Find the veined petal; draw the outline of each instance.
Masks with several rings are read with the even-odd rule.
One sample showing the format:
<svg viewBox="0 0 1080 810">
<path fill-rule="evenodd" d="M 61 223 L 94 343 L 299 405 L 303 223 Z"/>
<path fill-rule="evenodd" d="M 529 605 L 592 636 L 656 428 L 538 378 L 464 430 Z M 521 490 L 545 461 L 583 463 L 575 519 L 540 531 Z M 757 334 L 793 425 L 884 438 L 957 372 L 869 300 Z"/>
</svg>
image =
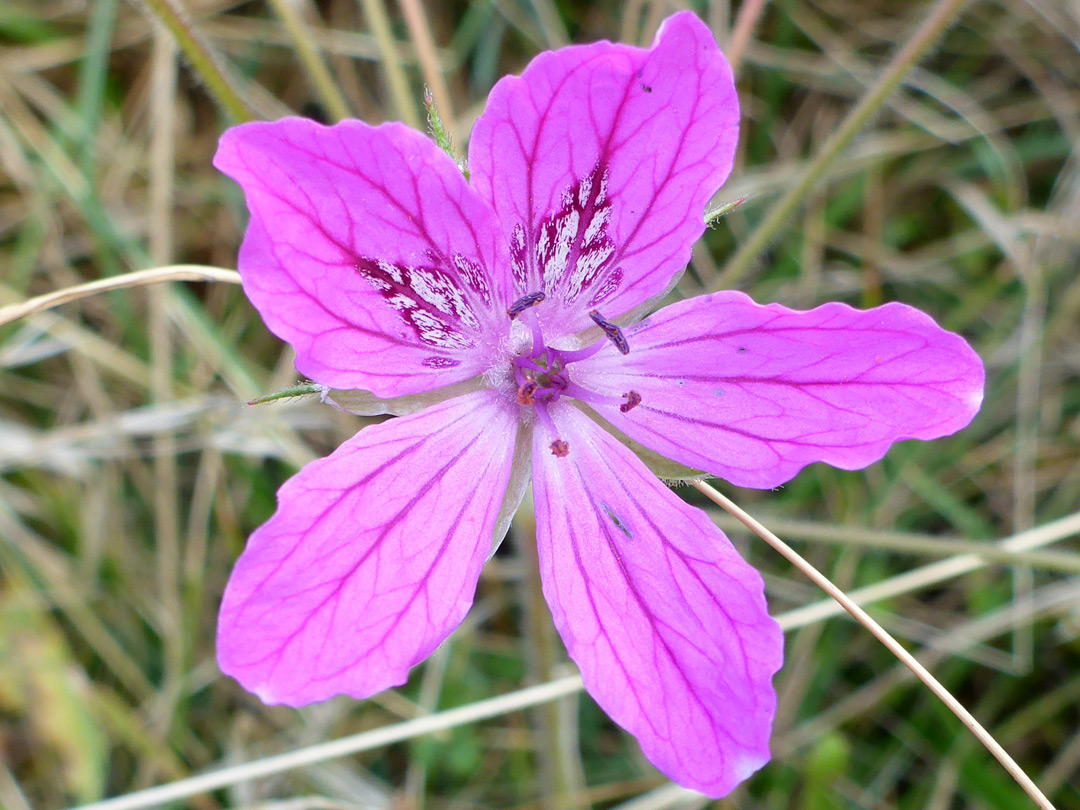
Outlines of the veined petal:
<svg viewBox="0 0 1080 810">
<path fill-rule="evenodd" d="M 898 302 L 862 311 L 840 303 L 829 303 L 809 311 L 796 311 L 774 303 L 762 307 L 740 292 L 723 292 L 674 303 L 625 331 L 632 351 L 626 356 L 606 350 L 575 367 L 578 383 L 597 392 L 616 395 L 632 389 L 641 396 L 641 403 L 625 414 L 610 405 L 596 405 L 597 411 L 635 441 L 681 463 L 714 474 L 740 486 L 771 488 L 786 482 L 808 463 L 821 461 L 843 469 L 859 469 L 881 459 L 892 443 L 904 439 L 933 439 L 952 434 L 968 424 L 980 408 L 985 373 L 980 359 L 962 338 L 939 327 L 928 315 Z"/>
<path fill-rule="evenodd" d="M 548 299 L 536 309 L 547 335 L 571 334 L 592 325 L 586 312 L 597 307 L 611 320 L 668 289 L 689 260 L 692 244 L 704 230 L 703 209 L 730 172 L 736 144 L 739 112 L 731 71 L 708 28 L 688 11 L 665 20 L 650 50 L 603 42 L 540 54 L 519 77 L 505 77 L 495 86 L 473 132 L 469 152 L 472 184 L 496 208 L 511 255 L 511 265 L 518 296 L 544 289 Z"/>
<path fill-rule="evenodd" d="M 229 580 L 218 621 L 218 659 L 222 669 L 267 703 L 305 704 L 343 693 L 360 699 L 406 681 L 410 667 L 427 657 L 462 620 L 472 603 L 480 570 L 490 550 L 511 469 L 517 421 L 515 410 L 489 391 L 446 401 L 425 411 L 367 427 L 330 456 L 307 465 L 279 490 L 277 513 L 252 535 Z"/>
<path fill-rule="evenodd" d="M 213 164 L 243 186 L 251 216 L 238 261 L 245 291 L 271 330 L 296 348 L 299 372 L 332 388 L 369 390 L 381 398 L 412 394 L 474 377 L 490 366 L 490 350 L 506 327 L 506 284 L 499 284 L 494 269 L 508 265 L 493 210 L 471 190 L 455 164 L 425 136 L 398 123 L 374 127 L 348 120 L 329 128 L 305 119 L 291 118 L 269 123 L 253 123 L 231 128 L 222 136 Z"/>
<path fill-rule="evenodd" d="M 637 737 L 647 758 L 675 781 L 714 797 L 724 796 L 769 759 L 768 742 L 776 701 L 771 679 L 782 663 L 783 634 L 767 613 L 761 576 L 738 555 L 725 536 L 700 510 L 688 506 L 656 479 L 630 451 L 574 407 L 561 404 L 550 411 L 558 437 L 545 424 L 536 424 L 533 457 L 539 557 L 544 594 L 571 657 L 581 669 L 587 690 L 613 719 Z M 569 453 L 557 458 L 549 449 L 557 437 L 569 445 Z"/>
</svg>

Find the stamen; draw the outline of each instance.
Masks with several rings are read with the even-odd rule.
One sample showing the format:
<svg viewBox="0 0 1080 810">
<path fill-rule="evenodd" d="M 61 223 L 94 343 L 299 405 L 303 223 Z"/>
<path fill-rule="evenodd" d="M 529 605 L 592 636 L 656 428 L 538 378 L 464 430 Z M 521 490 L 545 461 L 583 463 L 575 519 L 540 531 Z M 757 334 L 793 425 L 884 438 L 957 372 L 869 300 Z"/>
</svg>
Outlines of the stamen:
<svg viewBox="0 0 1080 810">
<path fill-rule="evenodd" d="M 552 454 L 557 457 L 565 457 L 569 455 L 569 444 L 564 440 L 560 439 L 556 439 L 550 443 L 550 447 Z"/>
<path fill-rule="evenodd" d="M 534 412 L 537 418 L 551 435 L 556 437 L 549 445 L 550 450 L 554 456 L 561 458 L 568 456 L 570 448 L 569 443 L 558 436 L 558 432 L 545 404 L 546 403 L 540 402 L 535 407 Z"/>
<path fill-rule="evenodd" d="M 589 346 L 578 350 L 560 350 L 560 355 L 566 364 L 577 362 L 593 356 L 607 345 L 603 340 L 598 340 Z"/>
<path fill-rule="evenodd" d="M 631 390 L 623 395 L 628 400 L 619 406 L 619 411 L 625 414 L 641 403 L 642 399 L 641 395 L 637 391 Z"/>
<path fill-rule="evenodd" d="M 532 339 L 532 347 L 527 359 L 531 360 L 539 357 L 545 352 L 546 348 L 539 319 L 536 314 L 531 308 L 524 312 L 521 322 L 525 323 L 530 328 Z M 539 370 L 543 370 L 538 367 L 533 364 Z"/>
<path fill-rule="evenodd" d="M 517 315 L 543 301 L 547 295 L 542 291 L 537 291 L 523 296 L 513 303 L 507 311 L 509 317 L 512 321 Z"/>
<path fill-rule="evenodd" d="M 533 379 L 532 375 L 526 375 L 521 366 L 517 363 L 513 363 L 513 370 L 515 379 L 519 387 L 523 386 Z"/>
<path fill-rule="evenodd" d="M 532 381 L 520 386 L 517 393 L 517 404 L 525 406 L 531 406 L 535 404 L 535 392 L 538 386 L 536 382 Z"/>
<path fill-rule="evenodd" d="M 625 355 L 629 353 L 630 349 L 629 345 L 622 331 L 619 327 L 603 318 L 597 310 L 593 310 L 588 313 L 594 323 L 602 329 L 604 333 L 615 345 L 621 354 Z"/>
<path fill-rule="evenodd" d="M 622 395 L 625 400 L 612 396 L 596 392 L 585 388 L 571 381 L 566 387 L 564 394 L 572 399 L 592 405 L 602 405 L 619 408 L 620 412 L 627 413 L 642 402 L 642 396 L 636 391 L 632 390 Z"/>
</svg>

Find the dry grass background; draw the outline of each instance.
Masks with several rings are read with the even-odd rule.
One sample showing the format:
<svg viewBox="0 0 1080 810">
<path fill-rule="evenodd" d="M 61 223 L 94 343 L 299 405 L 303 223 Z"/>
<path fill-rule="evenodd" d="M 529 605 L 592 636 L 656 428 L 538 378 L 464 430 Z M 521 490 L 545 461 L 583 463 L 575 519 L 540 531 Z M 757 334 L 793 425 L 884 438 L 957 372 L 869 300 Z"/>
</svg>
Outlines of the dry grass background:
<svg viewBox="0 0 1080 810">
<path fill-rule="evenodd" d="M 861 474 L 812 467 L 779 492 L 727 491 L 852 592 L 977 715 L 1061 809 L 1080 805 L 1080 264 L 1080 7 L 1075 0 L 974 0 L 970 3 L 825 0 L 588 3 L 581 0 L 272 0 L 174 0 L 238 94 L 231 111 L 214 101 L 221 89 L 191 68 L 154 12 L 171 4 L 75 0 L 5 0 L 0 6 L 0 306 L 83 282 L 180 261 L 232 268 L 245 219 L 240 192 L 209 165 L 230 114 L 400 119 L 422 127 L 422 86 L 426 83 L 460 146 L 494 81 L 545 48 L 604 37 L 647 44 L 661 18 L 691 4 L 726 42 L 738 53 L 744 131 L 736 173 L 716 201 L 749 198 L 701 241 L 676 296 L 737 284 L 761 300 L 805 307 L 836 298 L 863 306 L 894 299 L 919 306 L 972 341 L 988 364 L 987 404 L 969 430 L 934 444 L 905 443 Z M 508 542 L 485 572 L 471 617 L 405 687 L 364 702 L 339 699 L 300 711 L 264 707 L 217 671 L 212 647 L 217 602 L 246 535 L 272 512 L 276 487 L 301 463 L 331 450 L 360 424 L 306 399 L 248 408 L 241 403 L 296 382 L 290 356 L 231 284 L 171 283 L 92 296 L 0 326 L 0 806 L 56 808 L 118 795 L 549 682 L 571 671 L 537 597 L 527 544 Z M 789 631 L 773 762 L 721 808 L 1021 808 L 1033 806 L 975 740 L 879 646 L 768 548 L 716 514 L 767 577 L 771 606 Z M 289 808 L 690 808 L 707 803 L 670 788 L 588 698 L 574 691 L 560 700 L 196 795 L 173 806 Z M 878 78 L 930 14 L 952 4 L 960 13 L 931 33 L 932 47 L 886 96 Z M 866 111 L 849 144 L 835 140 L 853 109 Z"/>
</svg>

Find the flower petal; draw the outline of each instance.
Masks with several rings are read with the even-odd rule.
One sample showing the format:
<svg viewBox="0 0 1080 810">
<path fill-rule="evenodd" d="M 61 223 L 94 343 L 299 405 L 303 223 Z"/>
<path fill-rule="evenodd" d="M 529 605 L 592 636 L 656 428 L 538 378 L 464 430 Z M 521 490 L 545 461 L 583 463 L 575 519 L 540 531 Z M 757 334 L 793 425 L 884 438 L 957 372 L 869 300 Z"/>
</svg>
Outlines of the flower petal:
<svg viewBox="0 0 1080 810">
<path fill-rule="evenodd" d="M 519 77 L 504 77 L 493 89 L 484 112 L 474 126 L 469 153 L 472 184 L 497 209 L 511 252 L 512 268 L 518 295 L 544 289 L 548 300 L 536 310 L 548 335 L 569 334 L 592 325 L 586 311 L 599 307 L 608 319 L 620 316 L 668 289 L 689 260 L 692 243 L 704 232 L 703 208 L 730 173 L 737 139 L 738 103 L 730 69 L 707 26 L 689 12 L 674 15 L 663 23 L 650 50 L 603 42 L 540 54 Z"/>
<path fill-rule="evenodd" d="M 550 447 L 557 436 L 541 423 L 534 432 L 534 484 L 540 564 L 544 593 L 570 656 L 581 669 L 587 690 L 613 719 L 637 737 L 647 758 L 672 779 L 714 797 L 725 795 L 769 759 L 768 742 L 776 701 L 771 678 L 782 663 L 783 634 L 767 613 L 761 576 L 739 556 L 725 536 L 700 510 L 688 506 L 658 481 L 631 452 L 571 405 L 552 408 L 553 423 L 570 452 L 555 457 Z"/>
<path fill-rule="evenodd" d="M 218 656 L 220 668 L 267 703 L 301 705 L 344 693 L 360 699 L 406 681 L 409 668 L 427 657 L 462 620 L 472 603 L 480 570 L 489 552 L 510 474 L 517 414 L 492 392 L 465 395 L 416 414 L 369 426 L 327 458 L 310 463 L 280 488 L 276 514 L 252 535 L 229 580 L 218 621 Z"/>
<path fill-rule="evenodd" d="M 808 463 L 822 461 L 843 469 L 859 469 L 881 459 L 892 443 L 904 439 L 933 439 L 954 433 L 969 423 L 981 405 L 984 375 L 981 360 L 962 338 L 939 327 L 928 315 L 897 302 L 865 311 L 834 302 L 809 311 L 796 311 L 777 304 L 760 306 L 740 292 L 722 292 L 672 304 L 625 332 L 631 351 L 625 356 L 606 350 L 575 367 L 578 383 L 594 391 L 617 396 L 634 389 L 642 402 L 625 414 L 609 403 L 595 406 L 618 429 L 641 444 L 683 464 L 714 474 L 740 486 L 771 488 L 786 482 Z"/>
<path fill-rule="evenodd" d="M 245 291 L 271 330 L 296 348 L 298 370 L 315 381 L 334 388 L 368 390 L 383 398 L 416 393 L 476 376 L 490 364 L 485 344 L 506 330 L 506 285 L 495 285 L 493 269 L 507 265 L 493 210 L 469 188 L 457 166 L 426 137 L 398 123 L 374 127 L 352 120 L 329 127 L 295 117 L 270 123 L 251 123 L 229 129 L 222 137 L 213 164 L 242 185 L 252 215 L 238 261 Z"/>
</svg>

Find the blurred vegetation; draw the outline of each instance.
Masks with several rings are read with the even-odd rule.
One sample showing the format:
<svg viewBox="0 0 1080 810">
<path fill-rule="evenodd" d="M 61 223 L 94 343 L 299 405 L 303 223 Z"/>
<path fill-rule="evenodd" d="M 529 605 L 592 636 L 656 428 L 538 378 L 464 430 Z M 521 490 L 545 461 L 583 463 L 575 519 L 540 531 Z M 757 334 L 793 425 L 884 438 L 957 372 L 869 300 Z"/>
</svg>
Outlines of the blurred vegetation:
<svg viewBox="0 0 1080 810">
<path fill-rule="evenodd" d="M 846 589 L 871 585 L 1035 527 L 1050 527 L 1051 553 L 995 557 L 964 576 L 916 579 L 872 606 L 875 617 L 906 642 L 986 725 L 1061 808 L 1080 808 L 1080 546 L 1053 522 L 1078 512 L 1080 489 L 1080 5 L 1054 0 L 974 0 L 825 171 L 739 284 L 758 299 L 803 307 L 838 298 L 863 307 L 894 299 L 920 307 L 973 342 L 988 366 L 986 406 L 969 430 L 935 444 L 903 443 L 865 473 L 811 467 L 779 492 L 734 494 Z M 272 512 L 276 487 L 302 462 L 328 452 L 361 424 L 307 399 L 246 408 L 241 403 L 296 382 L 291 357 L 232 285 L 177 284 L 102 294 L 0 327 L 0 807 L 54 808 L 111 796 L 511 691 L 562 673 L 565 656 L 534 597 L 527 545 L 508 541 L 486 570 L 471 618 L 405 688 L 362 702 L 339 699 L 300 711 L 265 707 L 216 670 L 213 645 L 217 602 L 246 535 Z M 545 48 L 603 37 L 647 45 L 661 19 L 677 7 L 694 7 L 727 43 L 740 10 L 748 25 L 737 71 L 745 123 L 737 168 L 716 202 L 749 198 L 705 235 L 675 297 L 728 284 L 724 268 L 932 9 L 932 3 L 882 0 L 775 0 L 771 3 L 547 0 L 332 0 L 124 2 L 113 0 L 5 0 L 0 5 L 0 306 L 77 283 L 177 261 L 233 267 L 245 219 L 239 190 L 210 167 L 217 138 L 233 116 L 398 119 L 423 127 L 423 85 L 429 86 L 453 141 L 461 148 L 492 84 Z M 791 621 L 772 762 L 721 808 L 1025 808 L 1031 803 L 961 725 L 860 628 L 842 618 Z M 609 808 L 642 796 L 640 807 L 703 807 L 703 799 L 670 791 L 628 738 L 584 696 L 191 798 L 199 810 L 281 801 L 284 808 Z M 773 613 L 783 616 L 822 597 L 764 546 L 731 529 L 747 556 L 766 573 Z M 152 9 L 182 8 L 171 33 Z M 175 32 L 194 34 L 182 59 Z"/>
</svg>

